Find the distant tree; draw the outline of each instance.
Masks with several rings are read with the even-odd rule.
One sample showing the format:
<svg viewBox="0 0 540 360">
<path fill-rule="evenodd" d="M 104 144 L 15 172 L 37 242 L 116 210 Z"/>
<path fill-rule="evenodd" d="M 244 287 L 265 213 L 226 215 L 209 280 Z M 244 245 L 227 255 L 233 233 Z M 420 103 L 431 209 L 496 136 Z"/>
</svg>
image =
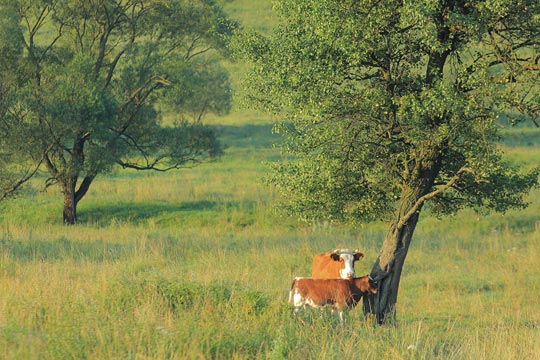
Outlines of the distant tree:
<svg viewBox="0 0 540 360">
<path fill-rule="evenodd" d="M 219 154 L 221 149 L 214 130 L 200 123 L 202 115 L 208 112 L 224 113 L 230 109 L 229 77 L 217 60 L 234 26 L 214 0 L 7 0 L 0 5 L 3 16 L 0 25 L 0 50 L 10 55 L 0 61 L 8 66 L 0 69 L 1 122 L 0 135 L 7 147 L 24 149 L 15 153 L 19 164 L 36 164 L 41 162 L 50 176 L 47 185 L 58 184 L 64 196 L 63 220 L 68 225 L 77 221 L 77 204 L 85 196 L 96 176 L 110 170 L 115 164 L 127 168 L 164 171 L 189 166 Z M 179 115 L 174 121 L 163 122 L 162 108 Z"/>
<path fill-rule="evenodd" d="M 499 116 L 503 113 L 520 121 L 522 114 L 537 116 L 540 102 L 540 3 L 536 1 L 487 0 L 483 1 L 439 0 L 435 1 L 355 0 L 278 0 L 275 7 L 282 20 L 269 38 L 256 34 L 240 35 L 235 48 L 238 54 L 251 62 L 252 70 L 246 80 L 247 96 L 256 106 L 281 114 L 285 121 L 276 128 L 285 134 L 283 149 L 293 155 L 291 160 L 276 165 L 272 180 L 285 196 L 287 209 L 307 219 L 325 218 L 334 221 L 362 222 L 380 219 L 389 222 L 387 235 L 370 275 L 379 282 L 379 293 L 364 303 L 364 311 L 375 313 L 380 324 L 394 321 L 401 273 L 420 213 L 426 203 L 437 216 L 454 213 L 463 208 L 472 208 L 477 211 L 499 211 L 526 206 L 522 197 L 538 184 L 538 169 L 524 173 L 506 161 L 497 145 Z"/>
<path fill-rule="evenodd" d="M 17 68 L 15 65 L 23 50 L 16 13 L 16 7 L 11 3 L 7 2 L 0 6 L 0 10 L 3 14 L 0 20 L 0 130 L 1 134 L 13 133 L 15 124 L 11 120 L 8 114 L 12 100 L 10 97 L 10 89 L 17 85 Z M 17 165 L 18 155 L 24 146 L 20 143 L 12 142 L 7 136 L 0 136 L 0 201 L 15 194 L 26 181 L 33 176 L 37 168 L 31 169 L 23 164 Z"/>
</svg>

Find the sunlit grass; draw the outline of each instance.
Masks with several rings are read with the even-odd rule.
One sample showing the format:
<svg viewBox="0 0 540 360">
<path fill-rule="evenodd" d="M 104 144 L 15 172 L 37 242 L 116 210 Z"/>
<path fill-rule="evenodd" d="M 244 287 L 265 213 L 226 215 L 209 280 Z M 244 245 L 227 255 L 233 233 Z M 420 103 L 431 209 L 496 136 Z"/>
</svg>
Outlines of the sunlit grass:
<svg viewBox="0 0 540 360">
<path fill-rule="evenodd" d="M 355 227 L 321 224 L 309 225 L 273 212 L 276 196 L 272 188 L 261 181 L 268 169 L 268 163 L 280 155 L 270 145 L 272 135 L 268 126 L 236 125 L 226 135 L 232 144 L 220 161 L 170 173 L 117 172 L 98 178 L 79 208 L 80 225 L 61 226 L 61 195 L 56 187 L 3 204 L 0 243 L 0 358 L 12 359 L 121 358 L 183 359 L 210 358 L 238 359 L 325 358 L 355 358 L 360 351 L 363 358 L 408 359 L 540 359 L 540 279 L 537 266 L 540 255 L 540 190 L 534 190 L 529 197 L 531 204 L 526 210 L 482 216 L 468 210 L 440 221 L 423 212 L 405 264 L 398 301 L 398 324 L 394 327 L 379 327 L 364 319 L 360 308 L 349 311 L 343 325 L 330 313 L 308 312 L 296 317 L 286 302 L 292 277 L 309 276 L 311 257 L 316 253 L 339 247 L 360 248 L 367 256 L 355 266 L 359 274 L 369 273 L 387 229 L 383 222 Z M 528 166 L 535 166 L 538 148 L 517 145 L 506 148 L 507 156 Z"/>
<path fill-rule="evenodd" d="M 350 311 L 344 325 L 329 313 L 310 312 L 296 318 L 285 302 L 292 277 L 309 275 L 312 254 L 339 246 L 359 247 L 367 257 L 356 265 L 359 274 L 367 273 L 376 256 L 386 228 L 381 224 L 353 228 L 324 225 L 311 226 L 277 216 L 271 210 L 274 195 L 270 189 L 257 180 L 265 169 L 257 160 L 225 160 L 221 163 L 159 176 L 136 173 L 110 176 L 101 180 L 79 209 L 83 224 L 70 228 L 59 224 L 60 212 L 47 220 L 27 212 L 30 202 L 23 198 L 10 205 L 12 216 L 4 217 L 0 247 L 0 357 L 9 359 L 108 358 L 289 358 L 353 358 L 360 350 L 364 358 L 533 359 L 540 355 L 539 331 L 540 325 L 538 262 L 540 244 L 538 189 L 532 193 L 533 205 L 526 211 L 483 217 L 467 212 L 442 220 L 424 217 L 420 223 L 405 266 L 398 303 L 398 326 L 378 328 L 362 317 L 360 308 Z M 33 201 L 38 209 L 59 201 L 58 193 L 37 193 Z M 244 176 L 234 177 L 236 165 Z"/>
<path fill-rule="evenodd" d="M 240 22 L 245 28 L 264 32 L 269 30 L 276 24 L 277 19 L 272 9 L 272 0 L 262 0 L 258 1 L 244 0 L 236 0 L 236 1 L 228 3 L 225 8 L 228 13 L 236 20 Z"/>
</svg>

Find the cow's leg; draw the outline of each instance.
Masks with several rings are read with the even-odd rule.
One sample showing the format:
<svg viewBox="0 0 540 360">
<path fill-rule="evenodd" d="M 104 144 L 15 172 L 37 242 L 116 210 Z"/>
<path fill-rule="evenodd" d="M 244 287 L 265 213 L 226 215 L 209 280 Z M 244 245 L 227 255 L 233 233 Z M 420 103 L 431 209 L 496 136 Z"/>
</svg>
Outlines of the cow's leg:
<svg viewBox="0 0 540 360">
<path fill-rule="evenodd" d="M 295 314 L 299 314 L 298 313 L 301 309 L 305 311 L 306 307 L 310 305 L 307 298 L 303 297 L 298 291 L 293 291 L 295 292 L 290 294 L 290 298 L 292 298 L 292 303 L 294 307 L 294 310 Z"/>
</svg>

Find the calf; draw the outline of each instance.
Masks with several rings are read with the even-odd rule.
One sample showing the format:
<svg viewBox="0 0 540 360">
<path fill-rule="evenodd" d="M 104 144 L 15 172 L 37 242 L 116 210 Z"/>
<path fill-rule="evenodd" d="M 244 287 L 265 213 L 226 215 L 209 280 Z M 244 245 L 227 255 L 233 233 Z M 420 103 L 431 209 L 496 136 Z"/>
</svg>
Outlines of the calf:
<svg viewBox="0 0 540 360">
<path fill-rule="evenodd" d="M 312 264 L 312 278 L 316 278 L 320 279 L 327 278 L 336 278 L 351 279 L 355 277 L 354 262 L 362 258 L 365 255 L 357 250 L 341 249 L 337 249 L 332 252 L 320 254 L 314 256 Z"/>
<path fill-rule="evenodd" d="M 359 278 L 347 279 L 322 279 L 304 278 L 298 277 L 293 280 L 289 296 L 289 301 L 295 308 L 296 313 L 302 307 L 310 306 L 313 307 L 323 307 L 328 304 L 338 309 L 340 318 L 343 322 L 343 307 L 355 307 L 363 295 L 367 293 L 377 293 L 377 286 L 373 279 L 367 275 Z"/>
</svg>

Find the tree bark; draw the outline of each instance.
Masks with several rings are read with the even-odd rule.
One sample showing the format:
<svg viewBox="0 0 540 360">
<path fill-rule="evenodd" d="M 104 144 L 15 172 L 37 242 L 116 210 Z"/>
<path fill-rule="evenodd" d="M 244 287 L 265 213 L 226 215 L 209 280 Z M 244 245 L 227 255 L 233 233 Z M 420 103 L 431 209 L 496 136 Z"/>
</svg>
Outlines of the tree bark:
<svg viewBox="0 0 540 360">
<path fill-rule="evenodd" d="M 427 145 L 419 153 L 425 155 L 417 161 L 413 171 L 405 174 L 400 203 L 395 219 L 391 224 L 383 244 L 382 250 L 373 267 L 370 276 L 378 283 L 378 293 L 364 296 L 364 314 L 372 313 L 376 315 L 377 321 L 380 325 L 396 321 L 396 308 L 398 291 L 402 270 L 412 237 L 419 218 L 420 211 L 426 199 L 435 196 L 451 187 L 459 177 L 461 173 L 468 170 L 463 168 L 444 186 L 437 190 L 430 192 L 441 167 L 442 155 L 440 149 L 445 147 Z M 438 30 L 437 38 L 440 43 L 446 46 L 446 50 L 430 54 L 426 70 L 425 84 L 430 87 L 437 81 L 443 80 L 444 67 L 450 54 L 455 50 L 457 37 L 450 38 L 451 31 L 445 24 L 444 13 L 435 14 L 435 20 Z M 432 126 L 436 126 L 443 120 L 437 117 L 425 122 Z"/>
<path fill-rule="evenodd" d="M 69 225 L 74 225 L 77 221 L 77 205 L 75 188 L 77 179 L 72 177 L 65 179 L 61 180 L 61 184 L 62 190 L 64 196 L 63 219 L 63 223 Z"/>
<path fill-rule="evenodd" d="M 396 309 L 398 290 L 402 271 L 405 260 L 414 231 L 419 218 L 419 213 L 415 213 L 400 230 L 397 222 L 392 224 L 383 244 L 383 249 L 376 261 L 371 271 L 370 276 L 378 283 L 378 293 L 364 296 L 364 314 L 371 313 L 375 314 L 379 325 L 396 322 Z"/>
<path fill-rule="evenodd" d="M 84 178 L 80 185 L 78 190 L 76 191 L 77 177 L 72 177 L 61 181 L 61 185 L 64 198 L 63 219 L 63 223 L 69 225 L 74 225 L 77 221 L 77 206 L 79 202 L 87 193 L 91 184 L 95 178 L 95 175 L 89 175 Z"/>
</svg>

